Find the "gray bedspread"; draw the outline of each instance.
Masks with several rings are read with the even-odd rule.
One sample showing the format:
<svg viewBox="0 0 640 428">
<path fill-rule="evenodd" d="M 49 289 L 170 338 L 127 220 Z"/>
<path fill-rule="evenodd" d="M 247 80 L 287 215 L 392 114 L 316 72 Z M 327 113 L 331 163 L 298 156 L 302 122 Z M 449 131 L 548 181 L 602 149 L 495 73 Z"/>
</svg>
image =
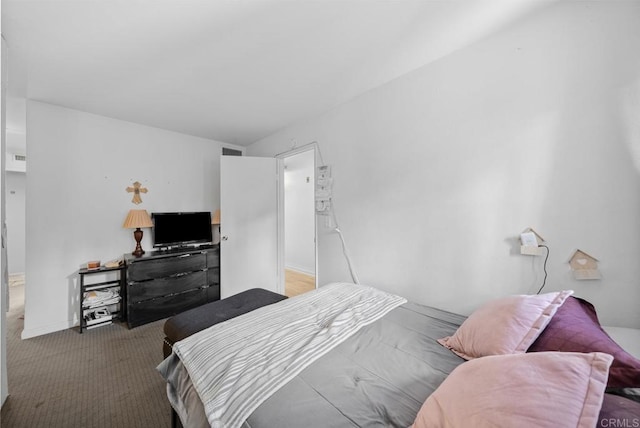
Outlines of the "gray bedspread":
<svg viewBox="0 0 640 428">
<path fill-rule="evenodd" d="M 327 427 L 406 427 L 411 425 L 423 402 L 462 360 L 437 343 L 436 339 L 451 335 L 464 320 L 463 316 L 412 303 L 407 303 L 393 310 L 376 322 L 363 328 L 351 337 L 305 369 L 257 408 L 244 424 L 246 428 Z M 184 368 L 179 362 L 162 373 L 168 381 L 169 399 L 185 427 L 208 427 L 202 404 Z"/>
</svg>

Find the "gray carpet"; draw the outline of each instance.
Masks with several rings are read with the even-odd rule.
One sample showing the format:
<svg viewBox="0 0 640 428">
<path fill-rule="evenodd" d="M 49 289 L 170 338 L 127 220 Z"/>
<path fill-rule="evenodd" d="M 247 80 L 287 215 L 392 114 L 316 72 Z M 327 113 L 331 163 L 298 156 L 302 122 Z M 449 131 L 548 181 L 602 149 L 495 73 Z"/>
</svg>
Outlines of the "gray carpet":
<svg viewBox="0 0 640 428">
<path fill-rule="evenodd" d="M 1 427 L 63 427 L 67 428 L 99 426 L 108 427 L 170 427 L 170 408 L 166 399 L 164 382 L 154 368 L 162 361 L 163 320 L 129 330 L 125 324 L 115 324 L 86 331 L 81 336 L 76 328 L 25 340 L 20 339 L 24 321 L 19 287 L 10 287 L 12 306 L 7 315 L 7 353 L 9 397 L 2 408 L 0 422 Z"/>
</svg>

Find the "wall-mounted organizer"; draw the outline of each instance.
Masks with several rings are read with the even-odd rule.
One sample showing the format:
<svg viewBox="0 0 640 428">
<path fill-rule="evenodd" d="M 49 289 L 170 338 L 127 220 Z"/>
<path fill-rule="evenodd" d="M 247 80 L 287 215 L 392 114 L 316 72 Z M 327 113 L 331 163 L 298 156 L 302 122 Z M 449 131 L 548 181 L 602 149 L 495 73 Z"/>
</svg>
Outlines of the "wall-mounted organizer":
<svg viewBox="0 0 640 428">
<path fill-rule="evenodd" d="M 315 201 L 315 207 L 316 213 L 323 215 L 329 215 L 331 211 L 332 185 L 333 180 L 331 174 L 331 167 L 327 165 L 316 167 L 316 178 Z"/>
<path fill-rule="evenodd" d="M 521 232 L 520 237 L 521 246 L 519 252 L 523 255 L 539 256 L 545 254 L 545 256 L 543 264 L 544 278 L 540 287 L 537 292 L 538 295 L 545 286 L 548 274 L 547 269 L 547 262 L 549 258 L 550 251 L 543 237 L 532 228 L 529 227 Z M 543 253 L 543 249 L 547 251 Z"/>
<path fill-rule="evenodd" d="M 521 243 L 520 252 L 523 255 L 529 255 L 538 256 L 544 254 L 540 246 L 545 243 L 545 241 L 540 234 L 528 226 L 520 235 L 520 239 Z"/>
<path fill-rule="evenodd" d="M 596 280 L 602 278 L 600 271 L 598 269 L 598 259 L 577 248 L 572 254 L 568 262 L 572 271 L 574 279 L 579 280 Z"/>
</svg>

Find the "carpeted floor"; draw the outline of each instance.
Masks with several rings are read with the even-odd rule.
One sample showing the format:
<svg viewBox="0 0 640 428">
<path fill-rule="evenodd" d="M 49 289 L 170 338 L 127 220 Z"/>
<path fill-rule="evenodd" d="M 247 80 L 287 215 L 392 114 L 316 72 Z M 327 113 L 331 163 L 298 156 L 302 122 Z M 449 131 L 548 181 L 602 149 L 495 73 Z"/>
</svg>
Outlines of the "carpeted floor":
<svg viewBox="0 0 640 428">
<path fill-rule="evenodd" d="M 9 396 L 1 410 L 0 425 L 4 427 L 54 428 L 95 427 L 170 427 L 170 407 L 166 399 L 164 382 L 154 368 L 162 361 L 163 320 L 129 330 L 125 324 L 115 324 L 86 331 L 81 336 L 76 328 L 25 340 L 20 339 L 23 326 L 23 285 L 10 286 L 10 310 L 7 314 L 7 353 Z"/>
</svg>

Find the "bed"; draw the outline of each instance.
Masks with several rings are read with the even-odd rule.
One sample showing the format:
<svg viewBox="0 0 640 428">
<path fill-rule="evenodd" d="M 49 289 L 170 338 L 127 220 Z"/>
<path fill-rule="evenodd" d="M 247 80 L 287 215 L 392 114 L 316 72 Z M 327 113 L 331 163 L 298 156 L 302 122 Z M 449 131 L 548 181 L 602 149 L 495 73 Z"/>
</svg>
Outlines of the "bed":
<svg viewBox="0 0 640 428">
<path fill-rule="evenodd" d="M 538 418 L 540 412 L 558 427 L 558 417 L 568 420 L 573 417 L 570 406 L 576 405 L 582 426 L 640 426 L 640 406 L 637 385 L 607 385 L 609 371 L 613 358 L 602 352 L 588 353 L 566 352 L 560 345 L 548 353 L 538 334 L 528 338 L 527 348 L 535 344 L 539 349 L 536 355 L 515 358 L 512 354 L 524 355 L 520 351 L 482 358 L 470 357 L 455 349 L 455 340 L 476 313 L 467 319 L 463 316 L 406 301 L 400 298 L 382 304 L 369 312 L 378 314 L 368 318 L 358 311 L 354 317 L 351 303 L 347 303 L 349 318 L 363 318 L 364 322 L 325 348 L 323 344 L 312 345 L 323 350 L 319 355 L 307 354 L 302 363 L 294 356 L 265 369 L 269 356 L 259 354 L 270 343 L 279 343 L 305 329 L 299 326 L 287 327 L 296 319 L 306 316 L 321 327 L 317 332 L 305 333 L 308 337 L 322 336 L 327 329 L 342 323 L 343 309 L 337 309 L 328 316 L 320 315 L 325 304 L 314 301 L 313 292 L 308 297 L 301 296 L 276 302 L 202 330 L 175 344 L 172 352 L 158 368 L 167 383 L 168 399 L 184 427 L 239 426 L 248 428 L 287 427 L 391 427 L 454 426 L 483 425 L 476 405 L 496 415 L 503 411 L 518 418 Z M 502 376 L 506 378 L 500 388 L 508 400 L 525 390 L 527 401 L 535 397 L 537 385 L 530 390 L 522 386 L 533 377 L 523 373 L 539 363 L 538 373 L 555 366 L 559 370 L 542 377 L 557 379 L 584 365 L 587 375 L 570 377 L 562 383 L 563 393 L 572 392 L 561 400 L 549 400 L 548 390 L 544 410 L 527 405 L 523 414 L 495 406 L 500 394 L 489 394 L 483 389 Z M 536 329 L 553 331 L 551 321 L 566 323 L 559 308 L 573 315 L 576 307 L 588 307 L 578 299 L 558 294 L 546 303 L 544 316 L 535 319 Z M 227 397 L 231 402 L 252 403 L 240 411 L 219 403 L 211 407 L 210 401 L 226 394 L 231 384 L 250 391 L 248 398 L 240 394 Z M 355 287 L 370 292 L 371 288 L 349 284 L 332 284 L 316 291 L 322 294 L 333 295 Z M 640 361 L 631 358 L 623 361 L 632 367 L 624 373 L 634 382 L 640 376 Z M 263 384 L 244 386 L 258 378 L 277 378 L 286 373 L 269 391 Z M 204 369 L 206 376 L 189 364 L 189 359 L 215 361 Z M 499 336 L 505 320 L 492 315 L 494 325 L 483 321 Z M 229 421 L 219 415 L 236 412 L 240 416 Z M 241 375 L 224 380 L 229 372 L 246 373 L 245 380 Z M 255 358 L 243 367 L 235 363 L 246 358 Z M 450 412 L 462 418 L 458 424 L 446 412 Z M 222 387 L 212 387 L 208 396 L 206 390 L 219 380 Z M 485 312 L 495 315 L 497 308 L 490 306 Z M 585 388 L 592 396 L 584 398 L 580 388 Z M 484 397 L 493 396 L 495 401 L 487 404 Z M 343 303 L 347 298 L 340 296 L 332 300 Z M 272 329 L 262 341 L 263 329 Z M 286 347 L 298 349 L 298 343 L 293 342 Z M 517 384 L 514 393 L 506 383 Z M 488 381 L 485 377 L 492 370 L 496 371 Z M 302 308 L 300 314 L 292 314 L 295 308 Z M 560 401 L 570 403 L 553 408 Z M 278 320 L 288 316 L 288 320 L 279 324 Z M 513 366 L 512 374 L 503 368 Z M 599 366 L 599 377 L 592 375 Z M 633 372 L 636 361 L 639 372 Z"/>
</svg>

